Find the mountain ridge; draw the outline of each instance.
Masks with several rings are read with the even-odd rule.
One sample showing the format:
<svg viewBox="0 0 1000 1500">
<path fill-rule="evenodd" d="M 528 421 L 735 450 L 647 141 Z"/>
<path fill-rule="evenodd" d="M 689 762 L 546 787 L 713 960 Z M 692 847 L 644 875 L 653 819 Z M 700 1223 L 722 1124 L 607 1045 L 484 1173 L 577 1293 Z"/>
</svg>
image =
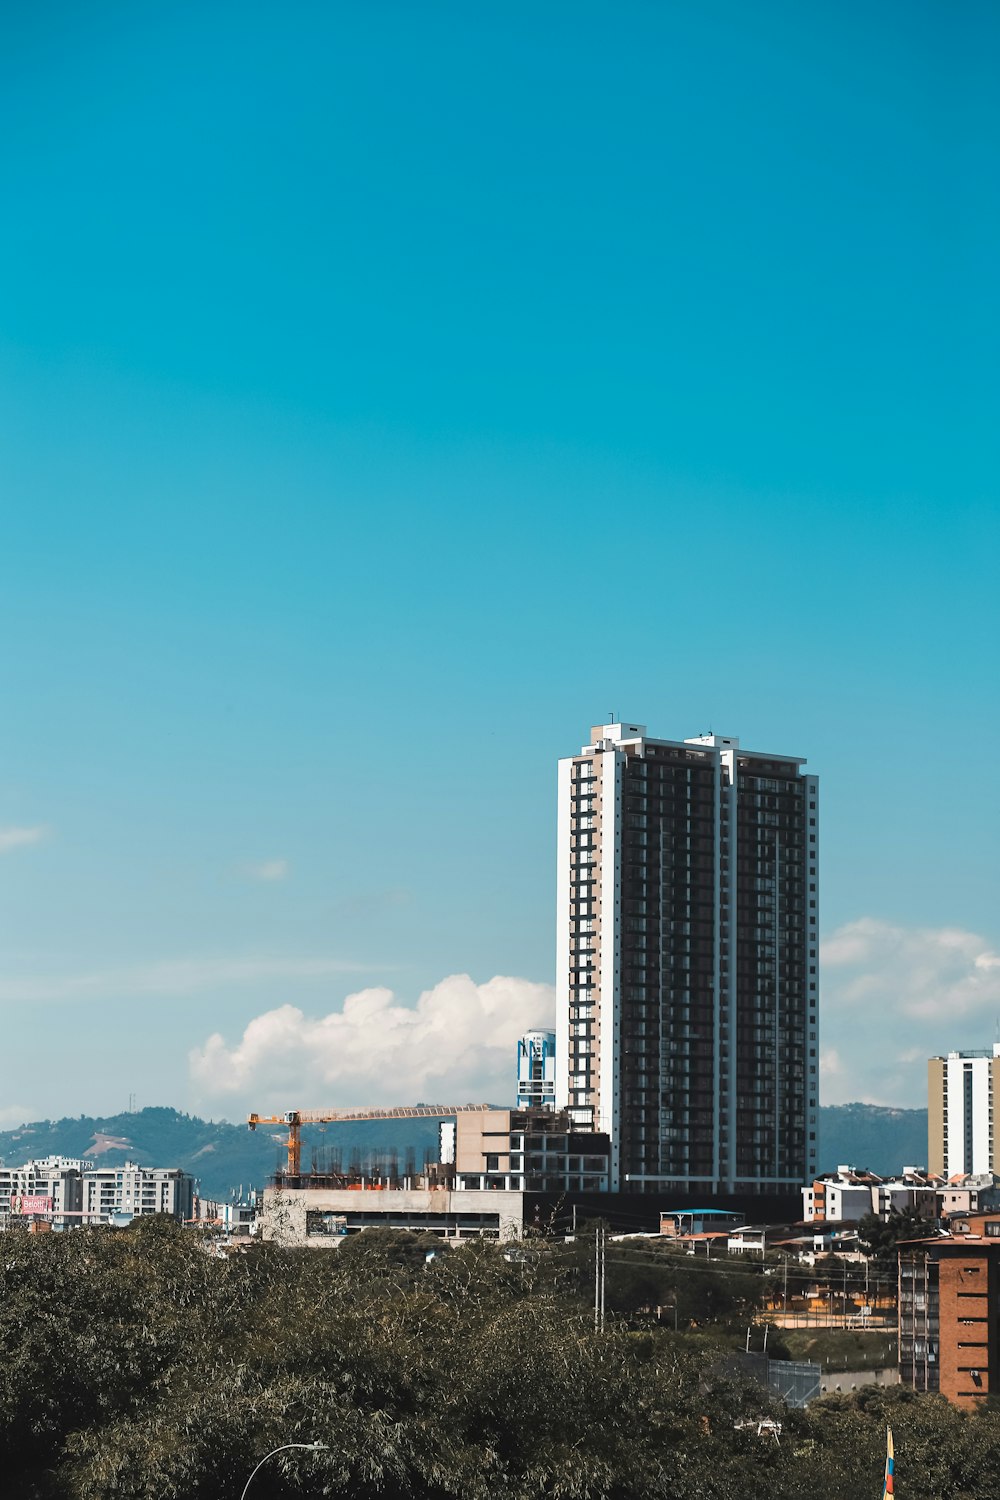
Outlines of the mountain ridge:
<svg viewBox="0 0 1000 1500">
<path fill-rule="evenodd" d="M 133 1112 L 104 1117 L 83 1116 L 33 1122 L 0 1133 L 0 1162 L 15 1167 L 32 1158 L 53 1155 L 93 1159 L 102 1165 L 118 1165 L 130 1158 L 145 1166 L 180 1167 L 198 1179 L 204 1197 L 226 1200 L 243 1188 L 260 1187 L 284 1160 L 284 1132 L 278 1127 L 261 1126 L 252 1134 L 244 1125 L 203 1119 L 162 1105 Z M 927 1164 L 927 1110 L 853 1103 L 819 1108 L 819 1170 L 829 1172 L 846 1162 L 887 1176 L 907 1165 Z M 339 1152 L 344 1163 L 396 1153 L 401 1163 L 411 1150 L 419 1167 L 426 1151 L 437 1152 L 437 1121 L 433 1119 L 342 1122 L 303 1130 L 303 1163 Z"/>
</svg>

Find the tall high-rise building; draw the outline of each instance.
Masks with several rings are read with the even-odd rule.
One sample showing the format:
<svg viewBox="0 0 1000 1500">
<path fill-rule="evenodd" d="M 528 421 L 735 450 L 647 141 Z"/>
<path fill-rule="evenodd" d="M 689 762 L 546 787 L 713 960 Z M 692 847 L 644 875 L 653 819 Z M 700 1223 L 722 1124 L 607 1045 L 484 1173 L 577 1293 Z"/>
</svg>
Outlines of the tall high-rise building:
<svg viewBox="0 0 1000 1500">
<path fill-rule="evenodd" d="M 593 728 L 589 746 L 559 763 L 556 1096 L 580 1127 L 610 1134 L 612 1187 L 637 1192 L 783 1193 L 815 1176 L 817 1128 L 818 786 L 799 758 L 743 750 L 735 738 L 711 735 L 680 741 L 650 738 L 642 724 L 615 723 Z"/>
<path fill-rule="evenodd" d="M 994 1102 L 1000 1103 L 1000 1043 L 996 1043 L 991 1051 L 957 1051 L 928 1060 L 928 1171 L 943 1176 L 991 1173 L 1000 1175 L 1000 1134 L 994 1135 Z"/>
</svg>

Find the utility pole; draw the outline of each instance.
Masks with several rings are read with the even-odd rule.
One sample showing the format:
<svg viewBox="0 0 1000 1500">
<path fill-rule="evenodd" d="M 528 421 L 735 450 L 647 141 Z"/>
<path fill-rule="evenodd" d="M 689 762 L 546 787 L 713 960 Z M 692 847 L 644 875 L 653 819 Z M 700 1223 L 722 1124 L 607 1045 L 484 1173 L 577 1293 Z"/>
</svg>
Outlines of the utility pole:
<svg viewBox="0 0 1000 1500">
<path fill-rule="evenodd" d="M 595 1285 L 594 1328 L 595 1332 L 604 1332 L 605 1295 L 605 1247 L 606 1231 L 603 1225 L 596 1227 L 595 1238 Z"/>
<path fill-rule="evenodd" d="M 594 1305 L 594 1332 L 598 1332 L 600 1303 L 600 1239 L 601 1231 L 600 1226 L 595 1226 L 595 1282 Z"/>
<path fill-rule="evenodd" d="M 846 1330 L 847 1324 L 847 1263 L 845 1260 L 843 1268 L 843 1325 Z"/>
</svg>

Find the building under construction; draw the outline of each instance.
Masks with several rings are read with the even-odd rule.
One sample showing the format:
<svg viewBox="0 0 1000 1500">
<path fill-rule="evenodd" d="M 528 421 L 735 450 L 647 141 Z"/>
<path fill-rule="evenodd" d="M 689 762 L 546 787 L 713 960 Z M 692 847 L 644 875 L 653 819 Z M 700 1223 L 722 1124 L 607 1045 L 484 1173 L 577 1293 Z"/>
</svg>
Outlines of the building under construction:
<svg viewBox="0 0 1000 1500">
<path fill-rule="evenodd" d="M 250 1116 L 251 1129 L 273 1122 L 288 1129 L 286 1161 L 264 1193 L 262 1231 L 265 1238 L 323 1247 L 341 1235 L 376 1225 L 429 1231 L 453 1240 L 469 1237 L 516 1238 L 566 1196 L 607 1193 L 610 1144 L 606 1136 L 573 1130 L 567 1113 L 541 1108 L 505 1110 L 481 1106 L 414 1106 L 413 1110 L 296 1112 L 280 1117 Z M 309 1168 L 303 1170 L 301 1131 L 304 1125 L 340 1119 L 440 1116 L 437 1158 L 418 1165 L 412 1151 L 400 1162 L 397 1152 L 344 1162 L 337 1150 L 312 1153 Z"/>
</svg>

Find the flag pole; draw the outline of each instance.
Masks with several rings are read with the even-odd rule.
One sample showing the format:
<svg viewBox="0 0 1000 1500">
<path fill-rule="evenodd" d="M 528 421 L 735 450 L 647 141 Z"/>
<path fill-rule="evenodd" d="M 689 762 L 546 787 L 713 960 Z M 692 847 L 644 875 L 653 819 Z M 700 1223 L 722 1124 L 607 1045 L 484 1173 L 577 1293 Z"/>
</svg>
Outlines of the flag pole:
<svg viewBox="0 0 1000 1500">
<path fill-rule="evenodd" d="M 886 1459 L 883 1494 L 882 1500 L 886 1500 L 894 1495 L 894 1448 L 891 1427 L 887 1426 L 886 1433 Z"/>
</svg>

